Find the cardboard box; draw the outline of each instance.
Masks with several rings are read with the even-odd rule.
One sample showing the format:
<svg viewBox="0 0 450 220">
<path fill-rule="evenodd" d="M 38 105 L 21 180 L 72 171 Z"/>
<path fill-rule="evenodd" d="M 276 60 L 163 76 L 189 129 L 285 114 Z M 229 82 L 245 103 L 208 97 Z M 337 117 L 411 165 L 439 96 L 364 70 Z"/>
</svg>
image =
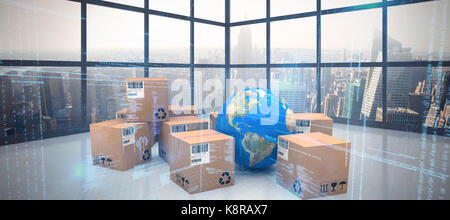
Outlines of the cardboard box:
<svg viewBox="0 0 450 220">
<path fill-rule="evenodd" d="M 296 122 L 296 133 L 308 133 L 319 132 L 332 136 L 333 126 L 333 120 L 325 115 L 324 114 L 316 113 L 297 113 L 295 114 Z"/>
<path fill-rule="evenodd" d="M 166 121 L 169 119 L 168 106 L 168 80 L 161 78 L 134 78 L 126 80 L 127 108 L 127 121 L 140 122 L 162 121 Z"/>
<path fill-rule="evenodd" d="M 90 126 L 90 132 L 93 163 L 95 165 L 106 167 L 123 171 L 130 169 L 137 165 L 142 164 L 151 160 L 151 148 L 155 143 L 154 135 L 151 135 L 151 129 L 150 124 L 146 122 L 138 123 L 128 123 L 121 120 L 113 120 L 92 124 Z"/>
<path fill-rule="evenodd" d="M 169 161 L 170 153 L 169 148 L 170 150 L 171 145 L 170 143 L 171 135 L 175 133 L 182 132 L 193 131 L 197 130 L 208 129 L 208 121 L 199 118 L 195 116 L 186 116 L 184 117 L 176 117 L 172 120 L 163 123 L 161 133 L 160 133 L 158 142 L 159 148 L 159 156 L 167 162 Z"/>
<path fill-rule="evenodd" d="M 118 111 L 115 113 L 115 116 L 116 120 L 126 120 L 127 118 L 127 109 L 123 109 Z"/>
<path fill-rule="evenodd" d="M 218 112 L 211 112 L 210 115 L 210 129 L 211 129 L 215 130 L 216 128 L 216 123 L 218 115 Z"/>
<path fill-rule="evenodd" d="M 230 136 L 211 130 L 196 131 L 176 133 L 172 135 L 174 143 L 171 153 L 173 153 L 169 163 L 171 180 L 189 193 L 192 194 L 229 186 L 234 185 L 234 172 L 235 168 L 234 155 L 234 138 Z"/>
<path fill-rule="evenodd" d="M 169 115 L 170 119 L 171 117 L 190 116 L 196 116 L 198 113 L 197 106 L 170 106 L 168 107 L 169 111 Z"/>
<path fill-rule="evenodd" d="M 346 193 L 347 192 L 350 154 L 351 144 L 343 140 L 321 133 L 311 133 L 287 135 L 278 136 L 278 149 L 276 169 L 276 179 L 279 184 L 299 197 L 305 199 L 327 196 Z"/>
</svg>

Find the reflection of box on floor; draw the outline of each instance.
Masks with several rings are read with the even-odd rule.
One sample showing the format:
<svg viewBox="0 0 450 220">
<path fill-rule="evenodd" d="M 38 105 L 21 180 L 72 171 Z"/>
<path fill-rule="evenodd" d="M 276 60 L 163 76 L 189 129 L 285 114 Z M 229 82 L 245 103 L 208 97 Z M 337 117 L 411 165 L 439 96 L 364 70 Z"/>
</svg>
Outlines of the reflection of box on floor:
<svg viewBox="0 0 450 220">
<path fill-rule="evenodd" d="M 215 130 L 216 128 L 216 123 L 218 115 L 218 112 L 211 112 L 210 115 L 210 129 L 211 129 Z"/>
<path fill-rule="evenodd" d="M 197 130 L 197 131 L 174 133 L 172 139 L 174 144 L 171 152 L 172 156 L 169 164 L 170 168 L 170 179 L 191 194 L 234 185 L 234 171 L 235 167 L 234 156 L 234 138 L 230 136 L 211 130 Z"/>
<path fill-rule="evenodd" d="M 317 113 L 297 113 L 295 114 L 296 122 L 296 133 L 306 133 L 319 132 L 332 136 L 333 123 L 332 119 L 323 114 Z"/>
<path fill-rule="evenodd" d="M 151 160 L 151 148 L 155 142 L 153 135 L 151 135 L 151 129 L 149 123 L 145 122 L 141 123 L 127 123 L 121 120 L 113 120 L 92 124 L 90 126 L 91 146 L 94 165 L 111 168 L 124 171 Z"/>
<path fill-rule="evenodd" d="M 147 121 L 147 122 L 154 121 L 167 121 L 169 117 L 168 112 L 168 80 L 161 78 L 133 78 L 126 80 L 127 108 L 127 121 L 136 121 L 140 122 Z"/>
<path fill-rule="evenodd" d="M 299 197 L 305 199 L 346 193 L 348 184 L 348 175 L 351 144 L 347 142 L 322 133 L 309 133 L 305 134 L 283 135 L 278 137 L 278 153 L 276 166 L 277 182 L 288 190 L 294 193 Z"/>
<path fill-rule="evenodd" d="M 170 106 L 168 107 L 169 111 L 169 117 L 173 117 L 188 116 L 193 116 L 197 115 L 197 107 L 195 106 Z"/>
<path fill-rule="evenodd" d="M 186 116 L 182 117 L 176 117 L 172 118 L 167 122 L 163 123 L 161 132 L 159 136 L 158 142 L 159 150 L 159 156 L 168 162 L 168 159 L 170 155 L 169 151 L 171 134 L 180 132 L 184 132 L 204 129 L 208 129 L 208 121 L 199 118 L 195 116 Z"/>
</svg>

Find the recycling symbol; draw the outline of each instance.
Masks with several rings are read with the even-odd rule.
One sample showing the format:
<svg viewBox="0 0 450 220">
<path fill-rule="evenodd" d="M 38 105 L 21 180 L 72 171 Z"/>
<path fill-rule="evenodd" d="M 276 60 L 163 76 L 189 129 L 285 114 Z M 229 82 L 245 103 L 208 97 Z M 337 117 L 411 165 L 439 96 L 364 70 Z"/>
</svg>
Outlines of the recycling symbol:
<svg viewBox="0 0 450 220">
<path fill-rule="evenodd" d="M 144 152 L 143 156 L 142 157 L 143 160 L 146 161 L 151 159 L 151 154 L 150 150 L 146 149 Z"/>
<path fill-rule="evenodd" d="M 231 180 L 231 177 L 229 173 L 228 172 L 224 172 L 219 179 L 219 183 L 222 185 L 226 184 L 230 184 Z"/>
<path fill-rule="evenodd" d="M 294 192 L 299 195 L 300 195 L 302 190 L 301 189 L 301 184 L 299 180 L 296 180 L 294 184 L 293 185 Z"/>
<path fill-rule="evenodd" d="M 155 118 L 158 119 L 165 119 L 167 117 L 167 113 L 165 112 L 164 108 L 159 108 L 155 114 Z"/>
</svg>

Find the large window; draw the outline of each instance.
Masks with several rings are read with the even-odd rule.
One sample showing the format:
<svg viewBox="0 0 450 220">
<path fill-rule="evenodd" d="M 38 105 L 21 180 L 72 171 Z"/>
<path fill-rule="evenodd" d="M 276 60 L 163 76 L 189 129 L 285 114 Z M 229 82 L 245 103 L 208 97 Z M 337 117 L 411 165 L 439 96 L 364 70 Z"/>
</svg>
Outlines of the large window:
<svg viewBox="0 0 450 220">
<path fill-rule="evenodd" d="M 286 99 L 293 99 L 290 94 L 304 94 L 304 99 L 290 101 L 298 112 L 323 112 L 334 118 L 336 122 L 360 124 L 413 131 L 424 131 L 448 135 L 448 100 L 447 96 L 450 60 L 448 11 L 449 1 L 349 0 L 307 0 L 303 1 L 285 0 L 276 1 L 254 0 L 110 0 L 106 5 L 103 1 L 18 0 L 0 2 L 0 27 L 3 31 L 0 40 L 1 89 L 0 101 L 13 105 L 2 105 L 2 144 L 86 131 L 90 122 L 106 120 L 113 118 L 112 113 L 124 106 L 122 81 L 128 77 L 165 77 L 169 79 L 171 103 L 188 105 L 213 100 L 214 105 L 201 107 L 204 113 L 221 109 L 216 101 L 231 96 L 234 88 L 228 82 L 232 80 L 254 81 L 250 86 L 268 87 Z M 9 121 L 13 114 L 17 117 L 30 117 L 22 127 Z M 222 83 L 223 89 L 205 85 L 213 81 Z"/>
</svg>

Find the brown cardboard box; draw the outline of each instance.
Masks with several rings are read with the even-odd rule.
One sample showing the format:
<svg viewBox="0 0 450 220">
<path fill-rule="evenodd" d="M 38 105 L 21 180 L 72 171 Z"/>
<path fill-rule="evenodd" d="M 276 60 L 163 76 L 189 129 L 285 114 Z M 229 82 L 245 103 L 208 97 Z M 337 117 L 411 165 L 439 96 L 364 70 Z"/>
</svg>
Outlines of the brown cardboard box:
<svg viewBox="0 0 450 220">
<path fill-rule="evenodd" d="M 118 111 L 115 113 L 115 116 L 116 120 L 126 120 L 127 118 L 127 109 L 123 109 Z"/>
<path fill-rule="evenodd" d="M 167 122 L 163 122 L 161 133 L 160 133 L 158 142 L 159 148 L 159 156 L 168 162 L 170 154 L 169 149 L 171 147 L 170 142 L 171 134 L 182 132 L 198 130 L 207 129 L 208 127 L 208 121 L 199 118 L 195 116 L 186 116 L 182 117 L 176 117 Z"/>
<path fill-rule="evenodd" d="M 297 113 L 295 114 L 296 122 L 296 133 L 306 133 L 319 132 L 332 136 L 333 126 L 333 120 L 325 115 L 320 113 Z"/>
<path fill-rule="evenodd" d="M 306 199 L 326 196 L 346 193 L 347 191 L 351 143 L 339 139 L 322 133 L 311 133 L 287 135 L 278 136 L 278 149 L 276 169 L 276 179 L 278 183 L 301 198 Z"/>
<path fill-rule="evenodd" d="M 155 143 L 154 137 L 151 133 L 150 124 L 146 122 L 138 123 L 127 123 L 122 120 L 113 120 L 92 124 L 90 126 L 91 146 L 92 150 L 93 164 L 101 166 L 124 171 L 151 160 L 151 148 Z"/>
<path fill-rule="evenodd" d="M 127 98 L 127 121 L 141 122 L 162 121 L 167 121 L 169 117 L 168 112 L 168 80 L 163 78 L 134 78 L 126 80 Z"/>
<path fill-rule="evenodd" d="M 211 112 L 210 115 L 210 129 L 211 129 L 215 130 L 216 128 L 216 123 L 218 115 L 218 112 Z"/>
<path fill-rule="evenodd" d="M 174 144 L 171 153 L 173 153 L 169 164 L 170 168 L 170 179 L 191 194 L 229 186 L 234 185 L 234 172 L 235 168 L 234 157 L 234 138 L 230 136 L 211 130 L 196 131 L 176 133 L 172 135 Z"/>
<path fill-rule="evenodd" d="M 198 114 L 197 111 L 197 106 L 170 106 L 168 107 L 169 111 L 169 115 L 170 119 L 172 117 L 189 116 L 195 116 Z"/>
</svg>

